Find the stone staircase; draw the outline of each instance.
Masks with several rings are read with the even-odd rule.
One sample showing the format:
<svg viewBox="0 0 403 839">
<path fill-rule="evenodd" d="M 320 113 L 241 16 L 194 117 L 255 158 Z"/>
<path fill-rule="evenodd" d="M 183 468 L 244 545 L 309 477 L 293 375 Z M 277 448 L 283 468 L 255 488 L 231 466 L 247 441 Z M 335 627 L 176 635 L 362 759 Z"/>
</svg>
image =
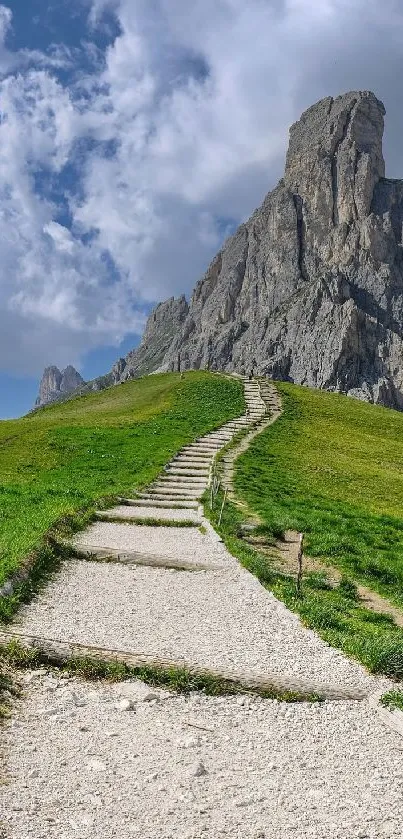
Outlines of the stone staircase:
<svg viewBox="0 0 403 839">
<path fill-rule="evenodd" d="M 67 560 L 37 599 L 21 609 L 11 630 L 1 633 L 2 642 L 17 638 L 28 647 L 34 645 L 55 659 L 80 656 L 119 661 L 133 666 L 145 664 L 158 668 L 183 668 L 191 672 L 218 676 L 258 690 L 294 691 L 308 695 L 316 693 L 329 697 L 362 698 L 372 683 L 359 666 L 328 648 L 246 571 L 230 553 L 203 514 L 202 497 L 216 480 L 215 459 L 219 450 L 236 438 L 226 454 L 225 478 L 231 485 L 231 469 L 239 450 L 278 416 L 282 406 L 272 384 L 244 378 L 246 413 L 186 446 L 174 457 L 154 483 L 132 498 L 124 498 L 112 509 L 98 512 L 97 520 L 71 540 L 76 557 Z M 337 684 L 329 684 L 326 677 L 328 670 L 337 671 Z"/>
<path fill-rule="evenodd" d="M 178 509 L 189 511 L 187 518 L 195 524 L 200 524 L 199 503 L 211 480 L 214 458 L 221 449 L 233 440 L 234 436 L 240 432 L 244 432 L 252 428 L 266 416 L 267 407 L 261 393 L 261 385 L 257 379 L 243 379 L 246 405 L 246 413 L 237 419 L 230 421 L 219 429 L 195 440 L 192 444 L 185 446 L 165 468 L 164 471 L 152 485 L 144 491 L 137 493 L 134 499 L 122 499 L 122 504 L 110 511 L 98 513 L 99 518 L 112 520 L 118 518 L 137 520 L 164 518 L 170 517 L 172 521 L 184 522 L 184 515 L 178 517 Z M 91 542 L 86 542 L 86 538 L 91 536 L 91 529 L 85 534 L 80 534 L 74 545 L 81 550 L 86 544 L 91 547 Z M 111 531 L 105 531 L 105 543 L 102 548 L 107 549 Z M 172 511 L 164 516 L 160 516 L 163 510 Z"/>
</svg>

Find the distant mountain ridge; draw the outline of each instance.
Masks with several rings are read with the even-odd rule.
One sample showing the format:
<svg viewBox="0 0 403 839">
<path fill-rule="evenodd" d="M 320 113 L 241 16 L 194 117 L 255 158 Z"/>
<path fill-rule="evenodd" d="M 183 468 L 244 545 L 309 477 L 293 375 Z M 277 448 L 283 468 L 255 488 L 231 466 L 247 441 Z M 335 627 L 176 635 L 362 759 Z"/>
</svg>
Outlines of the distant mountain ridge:
<svg viewBox="0 0 403 839">
<path fill-rule="evenodd" d="M 59 400 L 64 397 L 71 395 L 80 385 L 84 384 L 84 380 L 75 368 L 71 365 L 67 366 L 64 370 L 60 371 L 58 367 L 52 365 L 45 369 L 40 383 L 38 396 L 35 403 L 35 407 L 37 408 Z"/>
<path fill-rule="evenodd" d="M 54 401 L 62 401 L 69 398 L 104 389 L 131 379 L 152 373 L 161 365 L 175 337 L 181 329 L 188 313 L 188 304 L 184 295 L 177 299 L 171 298 L 157 306 L 148 318 L 142 340 L 138 348 L 130 351 L 125 358 L 118 359 L 110 372 L 89 382 L 85 382 L 73 367 L 66 370 L 74 370 L 80 381 L 72 388 L 56 387 L 61 377 L 63 382 L 63 374 L 55 367 L 46 368 L 41 382 L 39 395 L 34 407 L 40 407 Z"/>
<path fill-rule="evenodd" d="M 385 108 L 371 91 L 354 91 L 335 98 L 327 97 L 309 108 L 291 128 L 284 176 L 246 223 L 227 240 L 196 287 L 188 304 L 184 297 L 160 303 L 150 317 L 140 347 L 118 362 L 102 381 L 109 385 L 152 372 L 201 368 L 246 373 L 250 371 L 304 385 L 347 393 L 362 399 L 403 410 L 403 181 L 386 178 L 382 147 Z M 95 383 L 83 387 L 94 390 Z"/>
</svg>

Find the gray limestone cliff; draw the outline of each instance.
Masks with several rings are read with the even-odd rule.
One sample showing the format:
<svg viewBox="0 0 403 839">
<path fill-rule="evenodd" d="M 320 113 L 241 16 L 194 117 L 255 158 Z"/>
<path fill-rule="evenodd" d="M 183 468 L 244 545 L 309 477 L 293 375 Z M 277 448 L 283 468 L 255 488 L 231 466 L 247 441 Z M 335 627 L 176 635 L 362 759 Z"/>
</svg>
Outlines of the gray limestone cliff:
<svg viewBox="0 0 403 839">
<path fill-rule="evenodd" d="M 224 245 L 193 292 L 186 319 L 164 359 L 160 369 L 210 368 L 244 373 L 253 368 L 256 372 L 310 386 L 345 392 L 372 401 L 403 409 L 403 262 L 402 253 L 403 181 L 386 180 L 382 148 L 385 106 L 370 92 L 351 92 L 335 99 L 328 97 L 307 110 L 291 129 L 284 177 L 252 216 Z"/>
<path fill-rule="evenodd" d="M 154 372 L 162 363 L 177 334 L 181 332 L 182 327 L 188 313 L 188 304 L 184 295 L 176 299 L 173 297 L 157 305 L 148 318 L 141 342 L 138 347 L 129 352 L 125 358 L 119 358 L 109 373 L 86 384 L 77 391 L 78 395 L 94 390 L 100 390 Z"/>
<path fill-rule="evenodd" d="M 141 344 L 124 359 L 119 359 L 110 373 L 79 388 L 78 393 L 99 389 L 152 372 L 203 368 L 243 373 L 250 371 L 314 387 L 338 391 L 403 410 L 403 181 L 386 179 L 382 148 L 385 108 L 372 92 L 351 92 L 333 99 L 329 97 L 309 108 L 291 128 L 284 177 L 245 224 L 241 225 L 213 260 L 204 277 L 197 283 L 189 305 L 183 297 L 160 303 L 149 318 Z"/>
<path fill-rule="evenodd" d="M 74 367 L 69 364 L 62 372 L 55 366 L 50 366 L 45 369 L 40 383 L 38 396 L 35 403 L 35 407 L 42 407 L 53 402 L 58 401 L 64 397 L 72 394 L 79 386 L 84 384 L 84 380 Z"/>
<path fill-rule="evenodd" d="M 189 309 L 185 296 L 176 299 L 173 297 L 158 305 L 153 311 L 148 319 L 140 346 L 130 352 L 125 359 L 119 359 L 112 371 L 116 383 L 148 374 L 158 369 L 163 362 L 167 352 L 172 345 L 177 335 L 181 334 Z"/>
</svg>

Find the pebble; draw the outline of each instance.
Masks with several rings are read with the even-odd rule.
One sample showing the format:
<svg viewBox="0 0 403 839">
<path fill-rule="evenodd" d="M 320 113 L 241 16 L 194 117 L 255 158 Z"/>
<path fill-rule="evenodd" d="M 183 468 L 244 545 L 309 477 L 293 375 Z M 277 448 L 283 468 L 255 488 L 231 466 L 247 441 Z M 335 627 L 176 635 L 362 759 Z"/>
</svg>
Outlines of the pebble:
<svg viewBox="0 0 403 839">
<path fill-rule="evenodd" d="M 122 698 L 124 699 L 119 700 L 115 705 L 116 710 L 121 711 L 127 711 L 132 710 L 134 709 L 134 705 L 132 701 L 131 700 L 127 698 Z"/>
<path fill-rule="evenodd" d="M 92 759 L 94 760 L 89 761 L 88 766 L 89 769 L 93 771 L 100 772 L 105 772 L 107 767 L 105 763 L 97 759 Z"/>
<path fill-rule="evenodd" d="M 194 777 L 200 777 L 204 776 L 208 774 L 207 770 L 202 762 L 201 761 L 194 764 L 194 765 L 191 770 L 190 774 Z"/>
<path fill-rule="evenodd" d="M 50 706 L 52 707 L 44 707 L 38 710 L 38 715 L 44 717 L 50 717 L 58 713 L 58 708 L 54 706 Z"/>
</svg>

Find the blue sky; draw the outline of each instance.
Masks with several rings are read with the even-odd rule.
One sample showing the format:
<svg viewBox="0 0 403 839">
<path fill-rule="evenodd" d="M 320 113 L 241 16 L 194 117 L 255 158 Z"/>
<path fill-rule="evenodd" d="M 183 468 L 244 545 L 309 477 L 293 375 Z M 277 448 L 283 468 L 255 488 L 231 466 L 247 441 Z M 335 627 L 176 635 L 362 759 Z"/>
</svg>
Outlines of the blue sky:
<svg viewBox="0 0 403 839">
<path fill-rule="evenodd" d="M 401 84 L 403 11 L 396 0 L 249 0 L 101 0 L 15 0 L 0 6 L 0 417 L 17 416 L 31 407 L 44 365 L 73 363 L 87 380 L 105 371 L 138 342 L 148 313 L 158 300 L 190 291 L 227 234 L 253 210 L 282 174 L 289 125 L 315 100 L 351 89 L 372 89 L 387 105 L 385 152 L 389 176 L 403 175 L 400 146 L 403 124 Z"/>
</svg>

